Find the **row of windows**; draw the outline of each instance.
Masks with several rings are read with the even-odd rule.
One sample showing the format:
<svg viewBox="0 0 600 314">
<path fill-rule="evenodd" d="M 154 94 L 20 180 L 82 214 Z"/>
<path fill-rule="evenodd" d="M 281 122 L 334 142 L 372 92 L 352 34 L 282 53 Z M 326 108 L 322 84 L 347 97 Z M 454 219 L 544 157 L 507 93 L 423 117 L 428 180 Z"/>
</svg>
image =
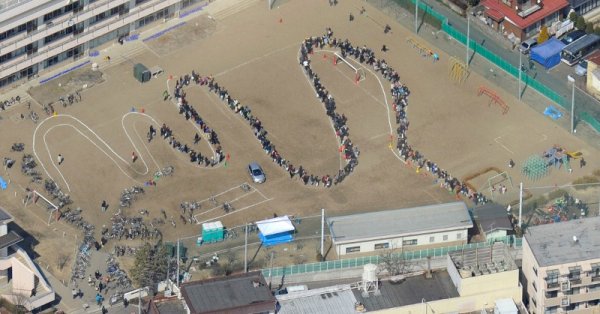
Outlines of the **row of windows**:
<svg viewBox="0 0 600 314">
<path fill-rule="evenodd" d="M 44 15 L 43 20 L 45 22 L 50 22 L 51 20 L 63 15 L 72 11 L 75 12 L 81 11 L 83 7 L 81 1 L 82 0 L 79 0 L 71 3 L 63 7 L 53 11 Z"/>
<path fill-rule="evenodd" d="M 95 16 L 90 19 L 90 25 L 92 25 L 111 17 L 117 15 L 122 15 L 128 13 L 129 11 L 127 4 L 123 4 L 106 11 L 99 14 Z"/>
<path fill-rule="evenodd" d="M 20 25 L 16 27 L 1 33 L 0 34 L 0 41 L 3 40 L 10 38 L 26 31 L 29 32 L 33 31 L 33 30 L 37 29 L 37 20 L 33 20 L 26 23 Z"/>
<path fill-rule="evenodd" d="M 385 242 L 383 243 L 378 243 L 374 244 L 374 248 L 375 250 L 386 249 L 390 248 L 390 246 L 389 242 Z M 405 246 L 413 246 L 418 244 L 418 239 L 409 239 L 407 240 L 403 240 L 402 245 Z M 354 246 L 352 247 L 347 247 L 346 249 L 346 253 L 353 253 L 360 252 L 360 246 Z M 457 233 L 456 235 L 456 239 L 458 240 L 462 239 L 463 234 L 461 233 Z M 435 236 L 431 236 L 429 239 L 430 244 L 435 242 Z M 448 241 L 449 237 L 448 235 L 443 235 L 442 237 L 443 241 Z"/>
</svg>

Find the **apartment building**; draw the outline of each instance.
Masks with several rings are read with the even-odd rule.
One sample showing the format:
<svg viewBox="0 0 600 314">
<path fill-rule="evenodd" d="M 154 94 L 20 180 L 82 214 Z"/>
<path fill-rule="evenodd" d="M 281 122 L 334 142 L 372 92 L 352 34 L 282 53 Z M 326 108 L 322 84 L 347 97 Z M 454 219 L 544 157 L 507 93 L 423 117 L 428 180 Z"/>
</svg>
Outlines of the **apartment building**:
<svg viewBox="0 0 600 314">
<path fill-rule="evenodd" d="M 0 87 L 24 78 L 31 78 L 39 72 L 63 61 L 76 59 L 85 55 L 91 50 L 109 41 L 125 37 L 153 22 L 176 16 L 182 10 L 208 1 L 202 0 L 0 0 Z"/>
<path fill-rule="evenodd" d="M 526 281 L 522 283 L 525 288 L 525 295 L 530 313 L 541 314 L 566 313 L 580 314 L 600 312 L 600 217 L 594 217 L 565 222 L 538 226 L 528 228 L 523 242 L 522 271 Z"/>
</svg>

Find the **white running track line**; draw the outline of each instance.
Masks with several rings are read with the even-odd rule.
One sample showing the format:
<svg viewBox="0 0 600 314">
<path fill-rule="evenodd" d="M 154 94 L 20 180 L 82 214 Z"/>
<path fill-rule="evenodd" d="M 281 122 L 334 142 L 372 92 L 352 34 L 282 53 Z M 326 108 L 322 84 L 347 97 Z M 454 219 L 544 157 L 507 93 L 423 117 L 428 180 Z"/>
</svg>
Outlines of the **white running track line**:
<svg viewBox="0 0 600 314">
<path fill-rule="evenodd" d="M 242 211 L 253 207 L 269 201 L 273 199 L 272 198 L 270 199 L 266 199 L 257 203 L 238 209 L 235 209 L 235 210 L 223 215 L 208 219 L 203 221 L 200 221 L 196 224 L 201 224 L 203 223 L 212 221 L 217 220 L 232 214 L 237 213 Z"/>
</svg>

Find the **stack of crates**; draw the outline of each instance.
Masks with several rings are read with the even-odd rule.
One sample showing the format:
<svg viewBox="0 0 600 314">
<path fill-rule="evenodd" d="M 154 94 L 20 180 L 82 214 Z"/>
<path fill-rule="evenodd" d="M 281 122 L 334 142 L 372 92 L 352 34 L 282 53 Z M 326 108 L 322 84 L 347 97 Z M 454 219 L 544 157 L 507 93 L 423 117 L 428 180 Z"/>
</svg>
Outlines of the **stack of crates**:
<svg viewBox="0 0 600 314">
<path fill-rule="evenodd" d="M 224 238 L 224 229 L 223 224 L 219 221 L 215 221 L 217 222 L 202 223 L 202 242 L 207 243 L 212 243 L 222 241 Z"/>
</svg>

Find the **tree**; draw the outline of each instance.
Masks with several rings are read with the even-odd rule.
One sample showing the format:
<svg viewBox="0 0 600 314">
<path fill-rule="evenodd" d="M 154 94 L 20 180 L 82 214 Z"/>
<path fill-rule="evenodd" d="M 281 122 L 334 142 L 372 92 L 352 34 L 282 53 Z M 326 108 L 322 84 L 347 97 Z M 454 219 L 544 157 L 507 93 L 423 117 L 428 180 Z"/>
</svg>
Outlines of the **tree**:
<svg viewBox="0 0 600 314">
<path fill-rule="evenodd" d="M 404 258 L 404 254 L 402 249 L 396 250 L 392 248 L 386 250 L 379 255 L 380 259 L 380 269 L 383 271 L 387 271 L 388 275 L 395 276 L 407 273 L 412 269 L 412 264 L 410 263 Z"/>
<path fill-rule="evenodd" d="M 575 23 L 575 27 L 580 30 L 585 30 L 586 26 L 586 24 L 585 20 L 583 16 L 578 16 L 576 21 Z"/>
<path fill-rule="evenodd" d="M 542 26 L 540 30 L 539 37 L 538 35 L 537 42 L 538 44 L 542 44 L 543 43 L 549 39 L 549 35 L 547 26 Z"/>
<path fill-rule="evenodd" d="M 136 252 L 135 257 L 134 265 L 131 270 L 131 274 L 134 284 L 138 287 L 143 287 L 148 286 L 151 290 L 159 282 L 166 279 L 168 263 L 168 254 L 166 246 L 159 242 L 158 244 L 154 245 L 147 243 Z"/>
<path fill-rule="evenodd" d="M 574 11 L 570 13 L 568 17 L 570 21 L 571 20 L 574 23 L 576 23 L 578 18 L 578 16 L 576 12 Z"/>
<path fill-rule="evenodd" d="M 594 23 L 590 22 L 586 23 L 586 25 L 585 32 L 589 34 L 593 33 L 594 31 Z"/>
</svg>

